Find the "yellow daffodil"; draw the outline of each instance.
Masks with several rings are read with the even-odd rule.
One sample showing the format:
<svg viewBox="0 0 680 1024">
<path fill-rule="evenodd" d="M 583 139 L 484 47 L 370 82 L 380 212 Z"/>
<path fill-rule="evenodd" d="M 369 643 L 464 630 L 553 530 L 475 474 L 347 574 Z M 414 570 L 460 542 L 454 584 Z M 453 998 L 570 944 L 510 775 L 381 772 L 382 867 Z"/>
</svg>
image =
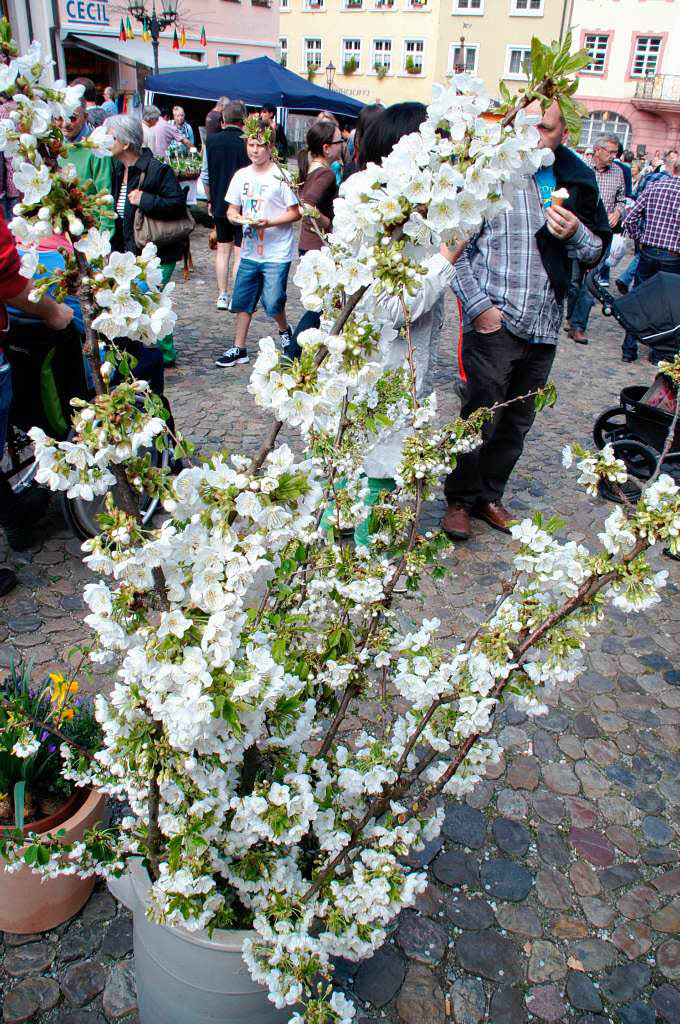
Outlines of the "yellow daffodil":
<svg viewBox="0 0 680 1024">
<path fill-rule="evenodd" d="M 78 682 L 74 680 L 68 682 L 60 673 L 50 673 L 49 677 L 52 682 L 51 701 L 56 707 L 58 711 L 58 721 L 72 720 L 74 717 L 74 709 L 64 706 L 67 702 L 70 696 L 74 695 L 78 692 L 79 686 Z"/>
</svg>

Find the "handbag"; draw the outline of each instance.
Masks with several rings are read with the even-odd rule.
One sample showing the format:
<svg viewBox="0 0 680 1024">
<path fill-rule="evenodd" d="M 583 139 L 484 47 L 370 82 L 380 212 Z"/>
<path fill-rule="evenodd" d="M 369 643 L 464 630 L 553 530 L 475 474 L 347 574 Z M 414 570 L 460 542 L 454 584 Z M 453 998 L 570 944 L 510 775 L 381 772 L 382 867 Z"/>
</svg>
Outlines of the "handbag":
<svg viewBox="0 0 680 1024">
<path fill-rule="evenodd" d="M 161 219 L 148 216 L 138 206 L 134 218 L 134 237 L 135 243 L 141 250 L 149 242 L 154 243 L 158 248 L 187 241 L 196 224 L 193 217 L 187 207 L 181 217 L 170 220 Z M 142 173 L 137 187 L 141 190 L 146 173 Z"/>
</svg>

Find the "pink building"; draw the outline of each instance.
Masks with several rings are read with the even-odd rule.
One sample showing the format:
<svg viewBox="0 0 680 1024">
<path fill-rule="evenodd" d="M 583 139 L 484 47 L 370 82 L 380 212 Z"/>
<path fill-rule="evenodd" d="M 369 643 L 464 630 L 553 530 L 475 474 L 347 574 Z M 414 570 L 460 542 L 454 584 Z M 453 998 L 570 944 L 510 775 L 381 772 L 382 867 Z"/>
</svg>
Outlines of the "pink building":
<svg viewBox="0 0 680 1024">
<path fill-rule="evenodd" d="M 574 49 L 585 48 L 591 56 L 591 63 L 581 74 L 577 97 L 591 114 L 584 122 L 580 144 L 588 146 L 596 135 L 605 132 L 616 134 L 627 148 L 650 154 L 680 145 L 680 3 L 676 0 L 647 0 L 643 3 L 629 0 L 574 0 L 571 21 L 573 28 Z"/>
<path fill-rule="evenodd" d="M 26 49 L 32 37 L 38 39 L 54 57 L 59 75 L 69 80 L 78 76 L 90 77 L 101 90 L 108 84 L 128 97 L 143 97 L 143 79 L 154 70 L 152 44 L 142 40 L 142 26 L 128 11 L 128 5 L 110 3 L 106 0 L 56 0 L 52 3 L 41 0 L 0 0 L 7 8 L 14 35 L 21 49 Z M 182 0 L 176 25 L 178 37 L 186 36 L 178 50 L 172 49 L 174 26 L 161 33 L 159 51 L 159 73 L 199 65 L 211 67 L 265 55 L 278 59 L 278 3 L 274 0 Z M 125 21 L 129 18 L 135 38 L 123 41 L 119 38 L 121 18 Z M 205 28 L 206 46 L 201 44 L 201 31 Z M 158 0 L 157 9 L 159 13 L 166 4 Z M 147 9 L 150 15 L 152 0 L 148 0 Z"/>
</svg>

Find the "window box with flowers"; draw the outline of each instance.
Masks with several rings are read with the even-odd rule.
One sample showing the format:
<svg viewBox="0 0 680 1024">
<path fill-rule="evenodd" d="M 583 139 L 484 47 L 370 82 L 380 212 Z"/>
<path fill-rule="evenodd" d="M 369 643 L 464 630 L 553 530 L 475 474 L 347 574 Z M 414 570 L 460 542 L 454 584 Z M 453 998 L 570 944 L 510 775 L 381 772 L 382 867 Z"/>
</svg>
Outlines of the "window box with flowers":
<svg viewBox="0 0 680 1024">
<path fill-rule="evenodd" d="M 374 5 L 376 9 L 394 9 L 394 0 L 376 0 Z"/>
<path fill-rule="evenodd" d="M 363 0 L 346 0 L 345 7 L 350 10 L 357 10 L 362 9 L 363 4 Z"/>
<path fill-rule="evenodd" d="M 309 81 L 313 81 L 318 69 L 314 64 L 311 63 L 307 65 L 307 77 Z"/>
<path fill-rule="evenodd" d="M 418 75 L 422 74 L 422 66 L 420 63 L 416 63 L 413 58 L 410 56 L 406 58 L 405 65 L 405 70 L 408 74 L 413 75 Z"/>
<path fill-rule="evenodd" d="M 388 65 L 379 63 L 375 63 L 374 66 L 374 70 L 378 78 L 378 79 L 382 80 L 386 75 L 388 73 L 389 67 Z"/>
<path fill-rule="evenodd" d="M 354 74 L 357 70 L 359 66 L 357 59 L 354 57 L 350 57 L 344 62 L 343 67 L 343 74 L 348 76 Z"/>
</svg>

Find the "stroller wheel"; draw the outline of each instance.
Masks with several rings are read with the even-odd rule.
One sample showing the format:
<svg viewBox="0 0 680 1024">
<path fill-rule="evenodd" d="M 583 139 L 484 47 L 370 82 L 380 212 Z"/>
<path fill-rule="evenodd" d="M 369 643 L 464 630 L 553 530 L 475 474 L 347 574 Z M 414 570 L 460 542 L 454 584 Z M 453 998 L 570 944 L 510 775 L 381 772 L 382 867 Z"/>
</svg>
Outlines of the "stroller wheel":
<svg viewBox="0 0 680 1024">
<path fill-rule="evenodd" d="M 601 481 L 599 490 L 601 496 L 607 500 L 622 503 L 624 499 L 620 492 L 629 500 L 634 502 L 638 500 L 642 492 L 640 484 L 644 484 L 650 479 L 656 468 L 659 453 L 641 442 L 631 438 L 624 438 L 612 442 L 612 447 L 615 457 L 623 461 L 629 474 L 629 479 L 623 484 L 616 487 L 605 481 Z"/>
<path fill-rule="evenodd" d="M 620 406 L 605 410 L 597 419 L 593 428 L 593 439 L 599 451 L 608 443 L 611 443 L 623 437 L 622 431 L 626 429 L 626 413 L 624 408 Z"/>
</svg>

